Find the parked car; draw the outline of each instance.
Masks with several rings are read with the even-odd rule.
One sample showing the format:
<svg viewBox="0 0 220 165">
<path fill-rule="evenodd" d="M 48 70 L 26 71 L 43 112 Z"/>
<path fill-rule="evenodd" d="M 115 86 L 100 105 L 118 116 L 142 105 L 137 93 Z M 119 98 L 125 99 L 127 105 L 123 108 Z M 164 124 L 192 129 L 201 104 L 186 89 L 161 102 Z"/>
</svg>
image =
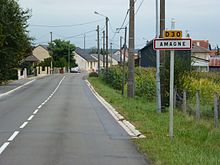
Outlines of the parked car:
<svg viewBox="0 0 220 165">
<path fill-rule="evenodd" d="M 70 69 L 70 73 L 80 73 L 80 71 L 79 67 L 75 67 Z"/>
</svg>

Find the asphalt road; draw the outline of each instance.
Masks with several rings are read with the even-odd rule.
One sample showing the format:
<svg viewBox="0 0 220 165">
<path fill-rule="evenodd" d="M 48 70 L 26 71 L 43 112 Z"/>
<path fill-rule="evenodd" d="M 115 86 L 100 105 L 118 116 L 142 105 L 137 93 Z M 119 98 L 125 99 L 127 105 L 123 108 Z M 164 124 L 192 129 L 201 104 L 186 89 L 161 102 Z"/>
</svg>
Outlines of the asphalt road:
<svg viewBox="0 0 220 165">
<path fill-rule="evenodd" d="M 101 104 L 97 100 L 93 95 L 83 79 L 81 74 L 69 74 L 65 75 L 54 75 L 39 79 L 28 85 L 4 97 L 0 97 L 0 165 L 146 165 L 147 163 L 143 155 L 139 153 L 128 135 L 119 125 Z"/>
</svg>

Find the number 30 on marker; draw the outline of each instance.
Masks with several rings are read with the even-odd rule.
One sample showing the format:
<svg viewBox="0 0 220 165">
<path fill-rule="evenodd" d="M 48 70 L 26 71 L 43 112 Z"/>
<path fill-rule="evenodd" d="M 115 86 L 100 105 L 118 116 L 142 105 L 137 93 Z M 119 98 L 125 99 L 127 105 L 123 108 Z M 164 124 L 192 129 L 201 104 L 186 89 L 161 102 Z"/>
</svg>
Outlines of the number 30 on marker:
<svg viewBox="0 0 220 165">
<path fill-rule="evenodd" d="M 164 38 L 182 38 L 182 31 L 180 30 L 164 30 Z"/>
</svg>

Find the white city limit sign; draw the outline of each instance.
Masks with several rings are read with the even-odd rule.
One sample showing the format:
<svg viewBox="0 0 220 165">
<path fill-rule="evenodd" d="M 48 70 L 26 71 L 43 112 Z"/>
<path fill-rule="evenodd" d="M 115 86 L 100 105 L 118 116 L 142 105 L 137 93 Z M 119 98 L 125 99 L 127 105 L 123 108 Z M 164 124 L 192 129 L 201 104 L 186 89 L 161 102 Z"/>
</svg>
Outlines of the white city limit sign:
<svg viewBox="0 0 220 165">
<path fill-rule="evenodd" d="M 158 38 L 159 39 L 154 39 L 154 46 L 153 46 L 155 50 L 191 50 L 192 48 L 192 42 L 191 38 L 174 39 L 170 39 Z"/>
</svg>

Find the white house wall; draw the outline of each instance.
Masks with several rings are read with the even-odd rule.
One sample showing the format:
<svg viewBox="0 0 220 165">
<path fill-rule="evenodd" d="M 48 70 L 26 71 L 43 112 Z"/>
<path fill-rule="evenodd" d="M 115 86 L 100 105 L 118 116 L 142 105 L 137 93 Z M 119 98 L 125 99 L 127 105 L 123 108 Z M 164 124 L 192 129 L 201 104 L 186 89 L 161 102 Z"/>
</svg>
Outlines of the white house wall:
<svg viewBox="0 0 220 165">
<path fill-rule="evenodd" d="M 76 52 L 74 57 L 76 61 L 76 63 L 77 63 L 79 68 L 81 69 L 79 70 L 86 71 L 88 67 L 87 61 L 80 56 L 79 56 Z"/>
<path fill-rule="evenodd" d="M 89 71 L 87 72 L 95 71 L 97 67 L 98 63 L 97 65 L 97 62 L 90 62 L 86 61 L 86 60 L 76 53 L 75 54 L 74 59 L 75 57 L 76 63 L 77 63 L 79 68 L 80 68 L 81 71 Z"/>
<path fill-rule="evenodd" d="M 48 51 L 41 46 L 37 46 L 33 51 L 33 55 L 39 59 L 40 61 L 44 61 L 46 59 L 51 57 Z"/>
</svg>

